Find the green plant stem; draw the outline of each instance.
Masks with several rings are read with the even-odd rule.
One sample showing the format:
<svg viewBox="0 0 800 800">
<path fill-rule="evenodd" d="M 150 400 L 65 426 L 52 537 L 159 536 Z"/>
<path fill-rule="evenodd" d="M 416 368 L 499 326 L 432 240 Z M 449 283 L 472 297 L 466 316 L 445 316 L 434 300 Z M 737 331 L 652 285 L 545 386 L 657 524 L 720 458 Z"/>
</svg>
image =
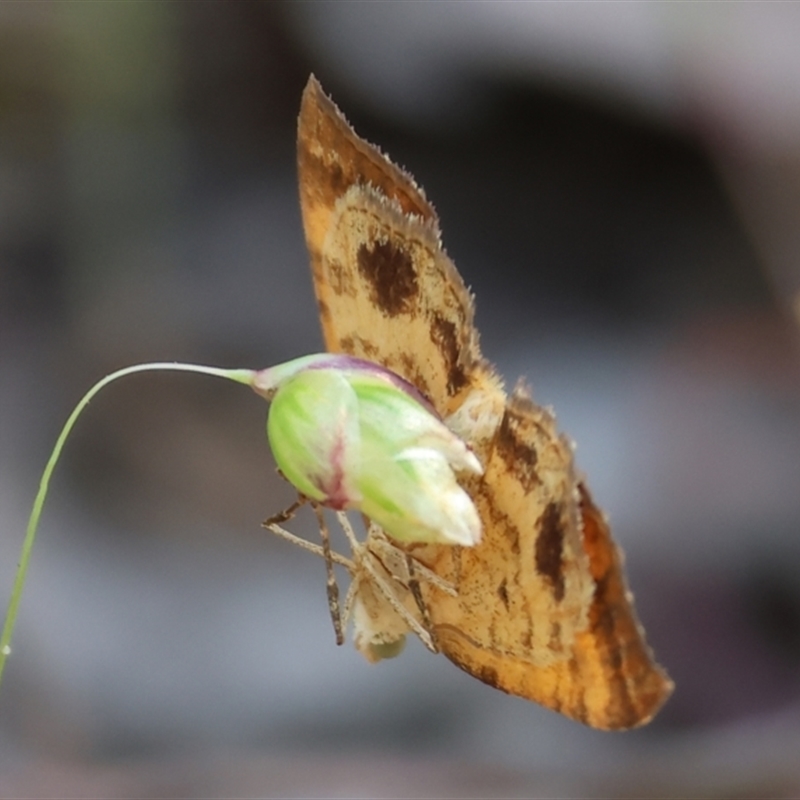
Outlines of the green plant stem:
<svg viewBox="0 0 800 800">
<path fill-rule="evenodd" d="M 31 553 L 51 477 L 64 445 L 79 415 L 98 392 L 113 381 L 131 374 L 149 371 L 177 371 L 198 373 L 223 378 L 251 386 L 256 373 L 252 370 L 242 369 L 229 370 L 207 366 L 181 363 L 155 362 L 130 366 L 119 370 L 106 376 L 93 386 L 79 402 L 65 423 L 43 472 L 34 502 L 29 520 L 0 642 L 0 680 L 1 682 L 6 660 L 11 651 L 10 644 L 26 577 Z"/>
</svg>

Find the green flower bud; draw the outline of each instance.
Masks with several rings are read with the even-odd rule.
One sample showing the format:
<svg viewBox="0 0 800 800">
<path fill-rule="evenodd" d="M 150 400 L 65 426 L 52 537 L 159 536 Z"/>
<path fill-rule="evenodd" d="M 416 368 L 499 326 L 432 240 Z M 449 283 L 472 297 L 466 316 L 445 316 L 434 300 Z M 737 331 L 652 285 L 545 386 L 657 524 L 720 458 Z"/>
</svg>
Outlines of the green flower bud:
<svg viewBox="0 0 800 800">
<path fill-rule="evenodd" d="M 482 474 L 480 462 L 464 442 L 445 426 L 430 404 L 410 383 L 378 365 L 346 356 L 324 354 L 298 359 L 258 373 L 252 387 L 272 402 L 266 430 L 278 466 L 289 481 L 309 499 L 338 510 L 357 509 L 372 519 L 396 540 L 472 546 L 480 540 L 481 523 L 471 498 L 458 484 L 453 470 Z"/>
</svg>

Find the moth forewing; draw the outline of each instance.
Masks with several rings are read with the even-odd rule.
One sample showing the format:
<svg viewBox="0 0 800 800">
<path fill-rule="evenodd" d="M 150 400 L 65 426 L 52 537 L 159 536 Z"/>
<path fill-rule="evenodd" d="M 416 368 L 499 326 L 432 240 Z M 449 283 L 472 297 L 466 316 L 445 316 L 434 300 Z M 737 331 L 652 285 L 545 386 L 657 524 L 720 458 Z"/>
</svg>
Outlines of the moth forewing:
<svg viewBox="0 0 800 800">
<path fill-rule="evenodd" d="M 474 301 L 441 244 L 436 213 L 412 178 L 355 133 L 312 76 L 304 92 L 298 127 L 298 154 L 301 206 L 326 348 L 376 361 L 401 375 L 423 392 L 455 432 L 470 444 L 484 467 L 484 475 L 463 480 L 480 514 L 484 537 L 476 547 L 406 545 L 401 548 L 457 592 L 447 593 L 429 579 L 418 583 L 438 647 L 458 666 L 492 686 L 535 701 L 597 728 L 626 728 L 647 722 L 670 694 L 673 685 L 651 657 L 626 588 L 621 562 L 606 522 L 576 474 L 570 441 L 557 431 L 553 417 L 518 390 L 508 398 L 492 366 L 482 358 L 473 321 Z M 402 607 L 418 622 L 418 611 L 401 590 Z"/>
</svg>

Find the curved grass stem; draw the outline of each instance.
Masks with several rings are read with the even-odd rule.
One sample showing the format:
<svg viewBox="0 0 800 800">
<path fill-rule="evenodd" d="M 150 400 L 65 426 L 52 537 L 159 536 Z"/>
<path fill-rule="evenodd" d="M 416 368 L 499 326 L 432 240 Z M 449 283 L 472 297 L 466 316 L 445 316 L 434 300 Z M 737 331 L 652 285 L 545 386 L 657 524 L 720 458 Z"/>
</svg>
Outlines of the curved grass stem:
<svg viewBox="0 0 800 800">
<path fill-rule="evenodd" d="M 6 660 L 11 651 L 10 645 L 29 564 L 30 557 L 52 474 L 59 459 L 66 440 L 71 432 L 78 417 L 98 392 L 113 381 L 131 374 L 149 371 L 177 371 L 198 373 L 223 378 L 247 385 L 252 386 L 255 374 L 254 370 L 240 369 L 231 370 L 185 363 L 153 362 L 126 367 L 107 375 L 97 383 L 84 395 L 68 418 L 59 435 L 42 475 L 29 520 L 10 600 L 0 641 L 0 680 L 1 682 Z"/>
</svg>

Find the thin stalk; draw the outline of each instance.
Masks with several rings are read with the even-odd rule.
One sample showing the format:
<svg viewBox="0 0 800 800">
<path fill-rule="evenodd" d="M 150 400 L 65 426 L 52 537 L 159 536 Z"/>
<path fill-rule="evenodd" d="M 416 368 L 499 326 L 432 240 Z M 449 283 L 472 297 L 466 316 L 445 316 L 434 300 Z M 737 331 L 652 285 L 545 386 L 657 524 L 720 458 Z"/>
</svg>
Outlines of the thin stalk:
<svg viewBox="0 0 800 800">
<path fill-rule="evenodd" d="M 177 371 L 198 373 L 223 378 L 252 387 L 255 374 L 254 370 L 240 369 L 230 370 L 194 364 L 162 362 L 153 362 L 126 367 L 107 375 L 92 387 L 79 402 L 65 423 L 43 472 L 30 516 L 4 625 L 0 641 L 0 680 L 1 682 L 6 660 L 11 651 L 10 645 L 31 555 L 42 510 L 48 490 L 50 479 L 61 454 L 64 445 L 78 417 L 97 393 L 106 386 L 117 379 L 136 373 L 150 371 Z"/>
</svg>

